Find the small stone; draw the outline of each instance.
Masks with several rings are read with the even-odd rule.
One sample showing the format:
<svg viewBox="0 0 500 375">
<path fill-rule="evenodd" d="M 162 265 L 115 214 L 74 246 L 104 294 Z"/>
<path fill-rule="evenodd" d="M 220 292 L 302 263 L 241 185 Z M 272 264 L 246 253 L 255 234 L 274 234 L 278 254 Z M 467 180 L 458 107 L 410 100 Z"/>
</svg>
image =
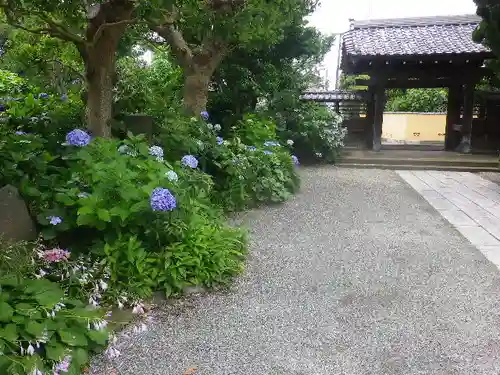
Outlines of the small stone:
<svg viewBox="0 0 500 375">
<path fill-rule="evenodd" d="M 35 225 L 28 211 L 26 204 L 15 187 L 11 185 L 6 185 L 0 189 L 0 236 L 7 240 L 20 241 L 28 241 L 35 240 L 37 236 Z"/>
</svg>

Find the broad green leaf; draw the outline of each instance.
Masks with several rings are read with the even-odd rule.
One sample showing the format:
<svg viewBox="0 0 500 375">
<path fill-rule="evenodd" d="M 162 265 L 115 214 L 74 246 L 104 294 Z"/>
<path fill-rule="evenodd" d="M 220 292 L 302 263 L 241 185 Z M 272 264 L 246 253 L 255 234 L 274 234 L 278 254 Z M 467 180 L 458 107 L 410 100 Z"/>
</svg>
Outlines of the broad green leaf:
<svg viewBox="0 0 500 375">
<path fill-rule="evenodd" d="M 87 364 L 89 360 L 88 353 L 85 349 L 81 348 L 74 348 L 72 352 L 72 359 L 79 368 L 83 365 Z"/>
<path fill-rule="evenodd" d="M 85 335 L 82 334 L 78 332 L 73 331 L 69 329 L 62 329 L 57 331 L 61 339 L 61 341 L 71 346 L 86 346 L 88 342 L 85 336 Z"/>
<path fill-rule="evenodd" d="M 111 218 L 108 210 L 104 209 L 98 209 L 97 211 L 97 215 L 99 219 L 106 222 L 110 222 L 111 220 Z"/>
<path fill-rule="evenodd" d="M 14 310 L 8 303 L 4 302 L 0 302 L 0 322 L 9 322 L 14 314 Z"/>
<path fill-rule="evenodd" d="M 91 330 L 87 332 L 87 337 L 88 335 L 89 339 L 96 343 L 100 345 L 106 345 L 109 335 L 107 331 L 103 330 Z"/>
<path fill-rule="evenodd" d="M 59 361 L 63 359 L 65 355 L 65 350 L 66 348 L 64 346 L 57 343 L 53 343 L 45 347 L 46 353 L 47 358 L 55 361 Z"/>
<path fill-rule="evenodd" d="M 16 343 L 16 342 L 18 338 L 18 334 L 17 329 L 15 324 L 9 324 L 4 327 L 0 329 L 0 338 L 1 338 L 6 341 L 12 343 Z"/>
<path fill-rule="evenodd" d="M 26 332 L 27 332 L 36 338 L 40 338 L 42 336 L 45 329 L 45 325 L 35 321 L 31 320 L 26 324 L 25 328 Z"/>
</svg>

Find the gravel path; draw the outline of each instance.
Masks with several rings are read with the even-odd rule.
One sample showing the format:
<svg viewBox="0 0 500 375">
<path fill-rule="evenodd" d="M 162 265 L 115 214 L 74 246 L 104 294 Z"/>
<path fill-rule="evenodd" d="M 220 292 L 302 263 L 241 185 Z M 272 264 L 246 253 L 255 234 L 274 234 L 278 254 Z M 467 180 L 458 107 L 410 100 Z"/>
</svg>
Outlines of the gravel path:
<svg viewBox="0 0 500 375">
<path fill-rule="evenodd" d="M 491 263 L 393 172 L 377 170 L 354 170 L 323 167 L 303 170 L 303 192 L 285 205 L 254 211 L 244 217 L 252 232 L 253 246 L 246 273 L 238 279 L 231 291 L 192 297 L 157 312 L 149 331 L 121 342 L 122 356 L 113 363 L 97 360 L 92 374 L 107 375 L 105 368 L 116 367 L 118 375 L 182 375 L 189 367 L 197 367 L 199 375 L 338 375 L 399 375 L 498 374 L 500 370 L 500 273 Z"/>
</svg>

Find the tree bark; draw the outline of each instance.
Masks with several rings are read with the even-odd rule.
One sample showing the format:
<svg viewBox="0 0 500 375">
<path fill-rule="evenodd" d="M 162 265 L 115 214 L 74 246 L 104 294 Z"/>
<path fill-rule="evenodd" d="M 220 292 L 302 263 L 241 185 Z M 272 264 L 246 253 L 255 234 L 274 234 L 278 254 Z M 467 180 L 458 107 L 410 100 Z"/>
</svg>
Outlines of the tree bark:
<svg viewBox="0 0 500 375">
<path fill-rule="evenodd" d="M 132 17 L 134 6 L 132 2 L 125 0 L 115 0 L 100 5 L 98 12 L 89 22 L 86 34 L 86 44 L 79 49 L 85 64 L 85 75 L 87 87 L 87 101 L 86 112 L 87 126 L 93 136 L 111 137 L 111 126 L 113 98 L 114 79 L 115 75 L 116 55 L 118 44 L 126 29 L 128 24 L 133 22 Z"/>
<path fill-rule="evenodd" d="M 206 110 L 209 91 L 209 86 L 211 78 L 211 74 L 201 71 L 194 71 L 185 75 L 183 93 L 183 102 L 185 110 L 188 115 L 199 115 L 201 112 Z"/>
</svg>

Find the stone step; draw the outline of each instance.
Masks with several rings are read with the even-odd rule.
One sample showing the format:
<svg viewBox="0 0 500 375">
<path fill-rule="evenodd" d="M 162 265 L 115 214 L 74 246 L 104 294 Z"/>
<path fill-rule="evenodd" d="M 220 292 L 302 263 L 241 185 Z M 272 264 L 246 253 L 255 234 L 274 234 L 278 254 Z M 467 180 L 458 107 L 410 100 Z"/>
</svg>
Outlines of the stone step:
<svg viewBox="0 0 500 375">
<path fill-rule="evenodd" d="M 391 157 L 352 157 L 346 156 L 341 159 L 340 164 L 355 164 L 362 165 L 360 164 L 377 165 L 412 165 L 416 166 L 425 165 L 432 165 L 446 167 L 477 167 L 490 168 L 498 170 L 499 165 L 499 161 L 493 158 L 491 159 L 482 159 L 478 158 L 476 159 L 465 156 L 462 158 L 458 157 L 450 158 L 400 158 L 402 159 Z"/>
<path fill-rule="evenodd" d="M 344 161 L 336 165 L 341 168 L 343 168 L 372 169 L 397 170 L 435 170 L 446 171 L 469 172 L 500 172 L 498 166 L 472 166 L 461 164 L 463 165 L 450 165 L 428 164 L 406 164 L 402 163 L 396 164 L 364 163 L 353 163 Z"/>
</svg>

